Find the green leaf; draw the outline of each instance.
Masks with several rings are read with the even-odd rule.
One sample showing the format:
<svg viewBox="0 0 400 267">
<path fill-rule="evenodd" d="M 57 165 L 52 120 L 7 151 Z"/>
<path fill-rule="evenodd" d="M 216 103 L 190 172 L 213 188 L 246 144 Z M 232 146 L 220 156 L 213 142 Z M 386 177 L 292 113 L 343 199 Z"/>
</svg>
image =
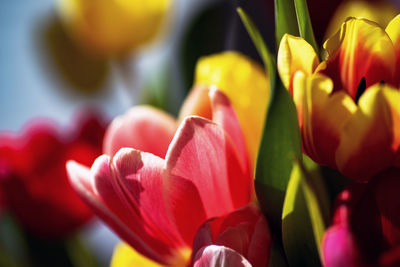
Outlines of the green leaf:
<svg viewBox="0 0 400 267">
<path fill-rule="evenodd" d="M 289 180 L 293 165 L 293 158 L 300 158 L 302 154 L 301 145 L 301 141 L 297 118 L 296 108 L 290 95 L 277 77 L 277 85 L 272 96 L 271 103 L 269 107 L 264 130 L 260 147 L 256 166 L 255 179 L 256 193 L 262 208 L 268 218 L 272 228 L 280 232 L 282 208 L 287 185 Z"/>
<path fill-rule="evenodd" d="M 293 168 L 286 194 L 282 216 L 282 239 L 289 265 L 294 266 L 321 266 L 320 257 L 320 246 L 326 227 L 328 221 L 329 205 L 328 197 L 325 187 L 324 182 L 319 174 L 318 166 L 306 157 L 304 160 L 307 166 L 311 166 L 311 172 L 307 172 L 305 168 L 300 161 L 296 161 Z"/>
<path fill-rule="evenodd" d="M 71 262 L 74 267 L 98 267 L 100 266 L 95 257 L 89 250 L 77 234 L 65 240 L 65 244 L 64 245 Z"/>
<path fill-rule="evenodd" d="M 301 37 L 307 41 L 308 43 L 312 45 L 317 54 L 319 54 L 318 51 L 318 46 L 315 39 L 312 27 L 311 20 L 309 15 L 308 8 L 306 0 L 294 0 L 297 19 L 299 29 L 300 37 Z"/>
<path fill-rule="evenodd" d="M 243 23 L 253 42 L 265 65 L 267 73 L 270 79 L 270 89 L 275 88 L 276 79 L 276 75 L 274 75 L 276 72 L 276 66 L 274 58 L 269 51 L 259 31 L 252 20 L 242 8 L 237 8 L 237 11 Z"/>
<path fill-rule="evenodd" d="M 275 0 L 275 8 L 276 38 L 276 43 L 278 48 L 282 37 L 286 33 L 293 35 L 298 36 L 299 32 L 298 31 L 298 25 L 296 19 L 296 15 L 295 8 L 293 0 Z"/>
<path fill-rule="evenodd" d="M 275 240 L 271 243 L 271 247 L 269 257 L 268 266 L 271 267 L 284 267 L 288 266 L 287 264 L 285 255 L 282 244 Z"/>
</svg>

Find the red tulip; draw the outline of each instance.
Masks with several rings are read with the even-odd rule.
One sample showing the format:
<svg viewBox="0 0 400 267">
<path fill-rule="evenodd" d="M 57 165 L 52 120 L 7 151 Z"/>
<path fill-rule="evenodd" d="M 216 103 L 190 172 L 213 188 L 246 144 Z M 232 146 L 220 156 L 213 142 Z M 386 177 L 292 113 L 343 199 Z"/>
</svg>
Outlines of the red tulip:
<svg viewBox="0 0 400 267">
<path fill-rule="evenodd" d="M 157 111 L 147 108 L 133 108 L 138 113 L 132 111 L 112 123 L 105 139 L 106 155 L 99 157 L 90 170 L 83 165 L 70 161 L 67 166 L 71 182 L 78 193 L 105 222 L 118 233 L 123 240 L 143 255 L 159 263 L 169 265 L 185 265 L 189 263 L 193 243 L 198 229 L 203 223 L 212 218 L 225 215 L 249 203 L 253 196 L 253 180 L 242 132 L 235 114 L 227 98 L 220 91 L 210 90 L 210 97 L 212 105 L 213 121 L 195 116 L 185 117 L 172 138 L 175 121 Z M 250 259 L 259 260 L 256 252 L 245 251 L 244 255 L 240 255 L 243 251 L 236 251 L 226 248 L 207 247 L 203 251 L 204 258 L 212 254 L 218 259 L 223 254 L 234 254 L 240 258 L 251 255 Z M 156 155 L 130 148 L 122 148 L 113 156 L 113 152 L 122 145 L 139 146 L 143 149 L 158 154 Z M 248 214 L 253 214 L 245 223 L 254 226 L 259 214 L 251 209 Z M 251 232 L 242 232 L 251 238 Z M 246 247 L 258 246 L 247 243 Z"/>
<path fill-rule="evenodd" d="M 258 208 L 255 204 L 251 203 L 243 208 L 221 217 L 212 219 L 203 224 L 198 231 L 194 242 L 193 253 L 193 258 L 194 266 L 198 265 L 202 266 L 204 262 L 216 261 L 221 260 L 231 259 L 233 263 L 237 262 L 240 263 L 239 258 L 250 265 L 243 264 L 243 266 L 267 266 L 271 239 L 267 222 Z M 204 265 L 205 266 L 215 266 L 215 264 Z M 225 266 L 233 266 L 229 264 Z"/>
<path fill-rule="evenodd" d="M 68 181 L 65 166 L 66 160 L 72 158 L 83 164 L 90 164 L 101 152 L 101 143 L 106 126 L 93 114 L 80 118 L 75 129 L 62 134 L 54 123 L 41 121 L 35 121 L 24 130 L 22 134 L 4 133 L 0 134 L 0 192 L 5 210 L 10 212 L 25 229 L 36 236 L 44 238 L 59 238 L 69 234 L 91 218 L 92 214 L 71 188 Z"/>
<path fill-rule="evenodd" d="M 368 184 L 355 184 L 340 195 L 337 207 L 335 211 L 334 222 L 325 234 L 322 247 L 324 264 L 328 267 L 343 266 L 399 266 L 400 260 L 400 199 L 398 193 L 400 190 L 400 169 L 390 169 L 373 178 Z"/>
</svg>

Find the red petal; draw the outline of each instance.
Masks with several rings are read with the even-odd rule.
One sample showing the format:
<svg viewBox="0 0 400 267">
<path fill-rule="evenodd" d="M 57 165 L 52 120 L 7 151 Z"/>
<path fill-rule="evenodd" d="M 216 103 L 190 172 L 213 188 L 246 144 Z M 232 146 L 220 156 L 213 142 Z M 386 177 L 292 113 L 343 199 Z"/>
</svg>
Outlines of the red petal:
<svg viewBox="0 0 400 267">
<path fill-rule="evenodd" d="M 379 260 L 379 266 L 382 267 L 395 267 L 400 266 L 400 246 L 394 248 L 389 251 L 382 254 Z"/>
<path fill-rule="evenodd" d="M 400 246 L 400 200 L 399 196 L 400 188 L 400 169 L 391 169 L 380 174 L 380 175 L 374 179 L 378 180 L 376 188 L 375 186 L 376 194 L 376 199 L 379 211 L 380 211 L 383 234 L 384 236 L 391 246 Z"/>
<path fill-rule="evenodd" d="M 200 248 L 213 244 L 224 246 L 232 249 L 242 255 L 254 266 L 266 266 L 269 259 L 269 253 L 271 241 L 268 224 L 258 208 L 255 204 L 252 203 L 227 215 L 210 220 L 201 227 L 197 233 L 194 243 L 193 250 L 193 255 L 195 255 Z"/>
</svg>

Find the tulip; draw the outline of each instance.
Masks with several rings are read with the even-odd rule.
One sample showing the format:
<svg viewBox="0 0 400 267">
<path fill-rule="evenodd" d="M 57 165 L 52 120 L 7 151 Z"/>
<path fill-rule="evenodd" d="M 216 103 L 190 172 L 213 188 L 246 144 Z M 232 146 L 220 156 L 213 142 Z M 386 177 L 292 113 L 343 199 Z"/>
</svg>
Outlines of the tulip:
<svg viewBox="0 0 400 267">
<path fill-rule="evenodd" d="M 322 245 L 323 262 L 326 267 L 345 266 L 398 266 L 400 263 L 400 218 L 399 214 L 400 202 L 398 197 L 398 193 L 400 189 L 399 169 L 389 169 L 375 177 L 367 184 L 354 184 L 339 196 L 336 209 L 334 215 L 333 225 L 325 233 Z"/>
<path fill-rule="evenodd" d="M 266 266 L 269 256 L 269 252 L 271 241 L 268 225 L 265 219 L 258 208 L 253 202 L 242 208 L 224 216 L 211 219 L 206 222 L 201 226 L 196 235 L 193 247 L 192 262 L 192 266 Z M 131 266 L 162 266 L 138 254 L 126 244 L 120 244 L 116 248 L 111 265 L 112 267 Z"/>
<path fill-rule="evenodd" d="M 0 133 L 0 195 L 4 209 L 12 214 L 26 231 L 38 238 L 55 239 L 63 238 L 75 231 L 92 217 L 92 213 L 74 192 L 68 181 L 65 165 L 67 159 L 74 159 L 82 164 L 90 164 L 101 152 L 101 143 L 106 126 L 93 114 L 80 118 L 76 124 L 76 128 L 69 130 L 65 133 L 61 133 L 55 124 L 42 121 L 35 121 L 20 134 L 8 133 Z"/>
<path fill-rule="evenodd" d="M 176 124 L 164 114 L 148 108 L 134 108 L 138 113 L 130 112 L 112 123 L 106 137 L 106 154 L 98 158 L 90 169 L 73 161 L 68 162 L 67 167 L 71 182 L 76 191 L 97 214 L 128 244 L 138 252 L 150 260 L 159 264 L 175 266 L 183 266 L 189 264 L 193 244 L 198 228 L 209 219 L 225 215 L 248 204 L 254 196 L 252 174 L 242 132 L 235 113 L 226 96 L 215 88 L 209 91 L 213 121 L 197 116 L 185 117 L 170 141 L 170 135 Z M 149 139 L 143 142 L 142 148 L 149 152 L 138 151 L 134 146 L 140 141 L 131 139 L 131 135 Z M 112 154 L 120 145 L 134 145 L 119 149 L 115 155 Z M 164 142 L 170 142 L 165 152 L 162 148 L 166 147 Z M 212 253 L 213 248 L 208 248 L 205 254 Z M 231 248 L 222 250 L 231 255 Z M 150 153 L 153 148 L 159 156 Z M 158 131 L 158 136 L 154 136 L 154 131 Z M 133 127 L 128 127 L 128 120 Z M 113 262 L 121 262 L 114 258 Z"/>
<path fill-rule="evenodd" d="M 240 125 L 243 131 L 247 149 L 250 159 L 251 166 L 254 166 L 260 143 L 270 95 L 270 91 L 268 79 L 264 69 L 258 64 L 245 56 L 235 52 L 226 52 L 201 58 L 196 65 L 194 86 L 183 106 L 179 116 L 182 120 L 186 115 L 198 115 L 207 118 L 211 118 L 211 109 L 207 94 L 204 90 L 211 86 L 215 86 L 225 94 L 229 99 L 238 117 Z"/>
<path fill-rule="evenodd" d="M 208 253 L 209 250 L 223 251 L 227 248 L 232 250 L 232 256 L 229 256 L 233 262 L 241 262 L 234 258 L 242 258 L 244 262 L 250 263 L 244 266 L 267 266 L 268 262 L 271 239 L 267 222 L 256 205 L 252 203 L 243 208 L 221 217 L 211 219 L 201 226 L 197 233 L 193 247 L 193 258 L 194 266 L 216 266 L 209 262 L 218 262 L 220 252 Z M 209 264 L 203 264 L 204 261 Z M 231 266 L 229 263 L 225 266 Z M 211 255 L 211 259 L 207 255 Z"/>
<path fill-rule="evenodd" d="M 94 1 L 80 0 L 58 0 L 58 8 L 61 19 L 66 29 L 77 42 L 79 44 L 89 52 L 107 56 L 121 56 L 148 43 L 154 39 L 162 27 L 172 3 L 172 0 L 155 0 L 137 1 L 121 0 L 117 1 L 101 0 Z"/>
<path fill-rule="evenodd" d="M 400 83 L 400 14 L 387 25 L 386 30 L 370 20 L 359 18 L 348 18 L 337 33 L 325 42 L 324 47 L 328 54 L 328 58 L 321 63 L 312 47 L 302 38 L 285 35 L 282 39 L 278 53 L 278 70 L 283 83 L 292 95 L 298 111 L 298 117 L 303 143 L 303 151 L 319 164 L 324 165 L 337 169 L 347 177 L 361 181 L 369 179 L 386 168 L 399 165 L 398 156 L 400 141 L 399 122 L 400 110 L 398 104 L 400 100 L 400 94 L 398 90 Z"/>
</svg>

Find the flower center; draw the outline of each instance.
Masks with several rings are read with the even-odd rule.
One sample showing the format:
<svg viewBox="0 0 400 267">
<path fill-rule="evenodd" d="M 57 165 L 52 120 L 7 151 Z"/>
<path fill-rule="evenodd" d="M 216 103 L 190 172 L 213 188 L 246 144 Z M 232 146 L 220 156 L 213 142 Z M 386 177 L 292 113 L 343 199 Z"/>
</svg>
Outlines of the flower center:
<svg viewBox="0 0 400 267">
<path fill-rule="evenodd" d="M 358 104 L 358 101 L 362 94 L 365 92 L 366 88 L 366 81 L 365 77 L 363 77 L 360 82 L 357 89 L 355 99 L 355 103 Z"/>
</svg>

